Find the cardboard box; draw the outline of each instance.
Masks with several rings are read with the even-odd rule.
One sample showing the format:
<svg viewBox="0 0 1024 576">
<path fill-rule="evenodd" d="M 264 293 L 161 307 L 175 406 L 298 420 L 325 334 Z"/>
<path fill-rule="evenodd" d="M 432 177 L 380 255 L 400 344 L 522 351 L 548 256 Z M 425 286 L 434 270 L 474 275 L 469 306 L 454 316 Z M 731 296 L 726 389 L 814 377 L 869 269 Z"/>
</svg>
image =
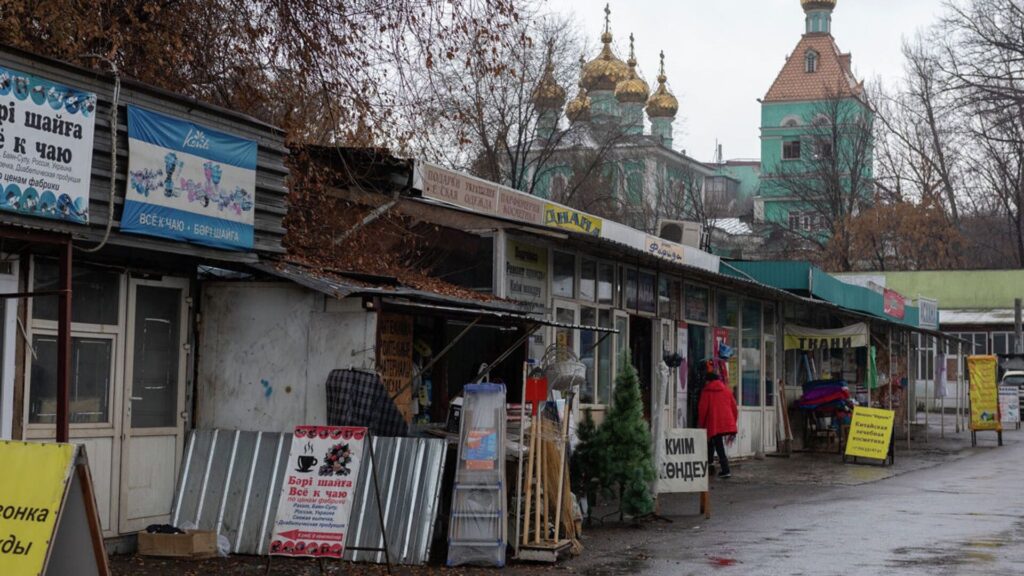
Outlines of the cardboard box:
<svg viewBox="0 0 1024 576">
<path fill-rule="evenodd" d="M 209 558 L 217 556 L 217 537 L 214 531 L 192 531 L 185 534 L 167 534 L 139 532 L 138 537 L 138 554 L 148 556 L 187 558 Z"/>
</svg>

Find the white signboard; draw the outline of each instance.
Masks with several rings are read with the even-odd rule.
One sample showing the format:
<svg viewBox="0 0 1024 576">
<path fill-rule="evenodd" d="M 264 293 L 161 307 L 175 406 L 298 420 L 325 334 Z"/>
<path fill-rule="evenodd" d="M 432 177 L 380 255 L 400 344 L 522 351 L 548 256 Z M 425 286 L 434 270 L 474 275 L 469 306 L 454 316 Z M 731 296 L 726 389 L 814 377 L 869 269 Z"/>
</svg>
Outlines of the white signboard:
<svg viewBox="0 0 1024 576">
<path fill-rule="evenodd" d="M 707 434 L 705 429 L 668 429 L 660 440 L 658 449 L 660 454 L 658 476 L 656 491 L 660 494 L 665 493 L 708 492 Z"/>
<path fill-rule="evenodd" d="M 0 210 L 87 224 L 96 104 L 96 94 L 73 88 L 16 70 L 0 67 L 0 171 L 1 187 Z"/>
<path fill-rule="evenodd" d="M 918 298 L 919 318 L 919 326 L 925 328 L 938 329 L 939 325 L 939 312 L 938 301 L 921 297 Z"/>
<path fill-rule="evenodd" d="M 271 539 L 270 555 L 342 558 L 355 491 L 367 435 L 366 427 L 300 426 L 295 428 Z"/>
<path fill-rule="evenodd" d="M 1001 423 L 1010 423 L 1015 424 L 1021 421 L 1020 406 L 1018 388 L 1013 386 L 1000 386 L 998 390 L 998 394 L 1001 418 Z"/>
</svg>

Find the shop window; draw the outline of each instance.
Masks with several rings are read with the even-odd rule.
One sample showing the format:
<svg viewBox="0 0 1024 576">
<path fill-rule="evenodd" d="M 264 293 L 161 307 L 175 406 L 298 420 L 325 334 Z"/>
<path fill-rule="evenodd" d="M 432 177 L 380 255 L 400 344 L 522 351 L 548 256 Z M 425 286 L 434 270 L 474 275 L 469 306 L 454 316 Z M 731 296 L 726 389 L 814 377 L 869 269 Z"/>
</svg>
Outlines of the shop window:
<svg viewBox="0 0 1024 576">
<path fill-rule="evenodd" d="M 601 304 L 613 305 L 614 301 L 615 272 L 613 264 L 598 263 L 598 284 L 597 288 L 598 296 L 598 302 Z"/>
<path fill-rule="evenodd" d="M 80 324 L 107 325 L 117 325 L 119 320 L 119 299 L 120 277 L 118 273 L 90 266 L 75 264 L 72 268 L 72 322 Z M 34 274 L 33 289 L 39 291 L 59 289 L 59 269 L 56 261 L 38 258 L 33 259 Z M 58 316 L 58 298 L 53 296 L 33 298 L 33 319 L 57 322 Z"/>
<path fill-rule="evenodd" d="M 774 340 L 766 339 L 764 344 L 765 350 L 764 360 L 765 364 L 764 368 L 765 372 L 765 406 L 775 406 L 775 364 L 776 344 Z"/>
<path fill-rule="evenodd" d="M 742 312 L 741 347 L 742 393 L 742 405 L 756 407 L 761 405 L 761 343 L 762 313 L 760 303 L 755 301 L 744 301 Z"/>
<path fill-rule="evenodd" d="M 722 292 L 718 292 L 716 300 L 717 308 L 717 325 L 725 327 L 737 327 L 739 324 L 739 300 L 736 296 Z"/>
<path fill-rule="evenodd" d="M 594 260 L 583 259 L 581 264 L 580 285 L 580 299 L 589 302 L 595 302 L 597 293 L 597 264 Z"/>
<path fill-rule="evenodd" d="M 799 140 L 783 141 L 783 160 L 799 160 L 801 157 L 801 143 Z"/>
<path fill-rule="evenodd" d="M 614 378 L 613 369 L 613 346 L 614 340 L 611 334 L 604 333 L 598 335 L 599 342 L 598 347 L 597 372 L 597 404 L 610 404 Z M 612 310 L 602 309 L 599 313 L 599 326 L 612 329 Z"/>
<path fill-rule="evenodd" d="M 684 311 L 685 319 L 689 321 L 706 323 L 709 322 L 709 304 L 710 292 L 708 288 L 687 284 L 684 288 Z"/>
<path fill-rule="evenodd" d="M 575 277 L 576 259 L 575 255 L 558 252 L 554 252 L 553 263 L 553 292 L 556 297 L 575 298 Z"/>
<path fill-rule="evenodd" d="M 1016 336 L 1011 332 L 997 332 L 992 334 L 992 354 L 1009 354 L 1015 352 Z"/>
<path fill-rule="evenodd" d="M 637 309 L 638 293 L 638 270 L 627 268 L 624 275 L 625 279 L 624 286 L 624 307 L 631 311 Z"/>
<path fill-rule="evenodd" d="M 73 337 L 71 343 L 70 383 L 69 392 L 69 418 L 72 423 L 109 423 L 110 396 L 113 348 L 113 340 L 105 338 Z M 32 344 L 34 352 L 31 370 L 31 385 L 29 419 L 30 424 L 53 424 L 56 420 L 56 391 L 58 355 L 57 336 L 36 334 L 33 338 Z"/>
<path fill-rule="evenodd" d="M 672 318 L 672 299 L 671 294 L 672 282 L 670 278 L 666 276 L 659 276 L 658 281 L 658 316 L 664 318 Z"/>
<path fill-rule="evenodd" d="M 586 378 L 580 389 L 580 402 L 584 404 L 592 404 L 596 402 L 597 395 L 596 391 L 598 379 L 596 362 L 597 358 L 596 344 L 599 337 L 598 332 L 582 330 L 580 334 L 580 348 L 579 359 L 586 368 Z M 597 326 L 598 322 L 596 308 L 582 307 L 580 311 L 580 324 L 584 326 Z"/>
<path fill-rule="evenodd" d="M 763 324 L 764 328 L 763 330 L 766 336 L 774 336 L 776 332 L 775 307 L 773 304 L 763 304 Z"/>
<path fill-rule="evenodd" d="M 638 282 L 637 311 L 652 314 L 657 314 L 657 294 L 656 296 L 657 278 L 654 273 L 639 272 Z"/>
</svg>

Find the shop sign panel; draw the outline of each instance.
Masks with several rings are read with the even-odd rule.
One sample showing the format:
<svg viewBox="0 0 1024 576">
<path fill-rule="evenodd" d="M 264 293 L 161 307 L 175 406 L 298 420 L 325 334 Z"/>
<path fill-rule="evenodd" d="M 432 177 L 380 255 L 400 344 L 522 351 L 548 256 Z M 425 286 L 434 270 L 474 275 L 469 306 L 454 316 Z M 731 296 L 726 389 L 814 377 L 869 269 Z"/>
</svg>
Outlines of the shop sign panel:
<svg viewBox="0 0 1024 576">
<path fill-rule="evenodd" d="M 1020 414 L 1020 405 L 1018 388 L 1013 386 L 1000 386 L 998 390 L 1001 422 L 1015 425 L 1021 421 Z"/>
<path fill-rule="evenodd" d="M 886 288 L 883 293 L 883 312 L 888 316 L 899 319 L 903 319 L 905 315 L 905 304 L 904 297 L 898 292 Z"/>
<path fill-rule="evenodd" d="M 597 217 L 554 203 L 546 203 L 544 213 L 544 225 L 594 236 L 601 236 L 601 231 L 603 220 Z"/>
<path fill-rule="evenodd" d="M 339 558 L 343 556 L 360 466 L 363 462 L 365 443 L 368 433 L 366 427 L 300 426 L 295 428 L 271 538 L 270 555 Z"/>
<path fill-rule="evenodd" d="M 659 443 L 659 466 L 656 490 L 658 494 L 671 493 L 704 492 L 708 491 L 708 466 L 707 431 L 703 429 L 668 429 Z"/>
<path fill-rule="evenodd" d="M 415 170 L 415 187 L 422 191 L 424 197 L 442 201 L 482 214 L 506 218 L 517 221 L 542 225 L 544 217 L 544 202 L 530 195 L 448 169 L 424 163 L 418 163 Z"/>
<path fill-rule="evenodd" d="M 533 303 L 545 304 L 547 300 L 548 268 L 547 248 L 533 246 L 518 241 L 509 239 L 506 245 L 506 265 L 507 297 L 514 300 Z"/>
<path fill-rule="evenodd" d="M 841 350 L 866 347 L 869 341 L 869 331 L 866 323 L 859 323 L 836 329 L 818 329 L 788 324 L 784 326 L 785 350 L 800 350 L 804 351 L 825 350 Z"/>
<path fill-rule="evenodd" d="M 405 314 L 381 313 L 378 317 L 377 352 L 376 356 L 377 370 L 389 397 L 393 399 L 406 422 L 411 422 L 413 415 L 412 381 L 413 373 L 413 317 Z"/>
<path fill-rule="evenodd" d="M 257 142 L 221 132 L 192 122 L 171 117 L 134 106 L 128 106 L 129 153 L 129 179 L 121 225 L 123 231 L 200 244 L 222 249 L 247 250 L 253 248 Z"/>
<path fill-rule="evenodd" d="M 969 356 L 967 360 L 968 368 L 971 417 L 970 426 L 971 430 L 1002 430 L 998 415 L 998 408 L 997 361 L 996 356 L 982 356 Z"/>
<path fill-rule="evenodd" d="M 925 328 L 938 329 L 939 325 L 939 314 L 938 301 L 919 297 L 918 299 L 919 317 L 919 326 Z"/>
<path fill-rule="evenodd" d="M 887 458 L 892 437 L 895 412 L 891 410 L 879 409 L 855 406 L 845 452 L 847 456 L 884 460 Z"/>
<path fill-rule="evenodd" d="M 89 197 L 97 95 L 12 69 L 0 66 L 0 172 L 3 194 L 0 210 L 84 224 L 89 222 Z"/>
</svg>

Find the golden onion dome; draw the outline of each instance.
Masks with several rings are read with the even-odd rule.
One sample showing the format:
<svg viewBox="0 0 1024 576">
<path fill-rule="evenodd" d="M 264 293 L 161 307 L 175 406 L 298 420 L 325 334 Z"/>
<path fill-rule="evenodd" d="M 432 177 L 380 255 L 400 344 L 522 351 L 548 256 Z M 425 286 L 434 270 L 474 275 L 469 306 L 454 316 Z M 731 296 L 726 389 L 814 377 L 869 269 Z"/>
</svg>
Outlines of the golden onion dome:
<svg viewBox="0 0 1024 576">
<path fill-rule="evenodd" d="M 580 56 L 581 78 L 578 87 L 578 92 L 576 97 L 567 104 L 566 109 L 566 115 L 571 122 L 584 121 L 589 121 L 591 110 L 591 100 L 583 84 L 582 75 L 582 70 L 585 65 L 584 57 Z"/>
<path fill-rule="evenodd" d="M 602 49 L 599 55 L 584 66 L 582 77 L 583 86 L 589 91 L 615 90 L 617 84 L 629 78 L 629 67 L 615 55 L 611 47 L 612 37 L 610 30 L 610 9 L 607 4 L 605 8 L 606 18 L 605 29 L 601 37 Z"/>
<path fill-rule="evenodd" d="M 664 52 L 662 51 L 660 55 L 660 69 L 658 79 L 658 88 L 647 101 L 646 111 L 649 117 L 654 118 L 674 118 L 679 108 L 679 104 L 677 99 L 668 89 L 666 83 L 667 79 L 664 69 Z"/>
<path fill-rule="evenodd" d="M 801 5 L 804 10 L 817 9 L 835 9 L 838 0 L 801 0 Z"/>
<path fill-rule="evenodd" d="M 637 62 L 635 56 L 633 43 L 635 42 L 632 33 L 630 36 L 630 56 L 627 62 L 629 69 L 629 77 L 615 86 L 615 98 L 621 103 L 638 103 L 642 104 L 647 101 L 649 94 L 649 86 L 643 79 L 639 77 L 636 71 Z"/>
<path fill-rule="evenodd" d="M 554 77 L 552 58 L 552 53 L 553 45 L 549 44 L 544 74 L 533 92 L 533 100 L 538 109 L 561 109 L 565 103 L 566 97 L 566 92 L 564 88 L 559 85 Z"/>
</svg>

